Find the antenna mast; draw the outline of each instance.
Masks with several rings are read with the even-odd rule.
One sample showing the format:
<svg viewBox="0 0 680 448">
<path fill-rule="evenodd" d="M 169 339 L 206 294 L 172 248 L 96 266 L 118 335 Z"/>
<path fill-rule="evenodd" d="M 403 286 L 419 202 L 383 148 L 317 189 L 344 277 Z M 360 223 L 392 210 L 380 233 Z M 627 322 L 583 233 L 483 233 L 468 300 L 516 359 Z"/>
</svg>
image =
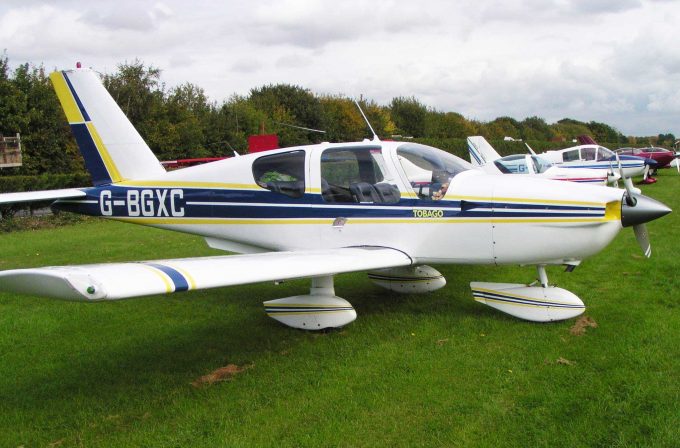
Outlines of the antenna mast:
<svg viewBox="0 0 680 448">
<path fill-rule="evenodd" d="M 356 100 L 353 100 L 355 104 L 359 110 L 363 118 L 367 124 L 373 135 L 373 141 L 380 141 L 379 138 L 370 123 L 359 104 Z"/>
</svg>

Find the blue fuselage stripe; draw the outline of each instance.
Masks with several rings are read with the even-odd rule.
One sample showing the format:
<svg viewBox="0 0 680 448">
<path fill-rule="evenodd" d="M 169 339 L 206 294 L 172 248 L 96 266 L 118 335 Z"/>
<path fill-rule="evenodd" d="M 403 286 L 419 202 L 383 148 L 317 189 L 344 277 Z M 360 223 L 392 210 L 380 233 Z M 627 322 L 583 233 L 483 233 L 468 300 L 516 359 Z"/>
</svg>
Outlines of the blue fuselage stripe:
<svg viewBox="0 0 680 448">
<path fill-rule="evenodd" d="M 412 218 L 416 217 L 461 218 L 604 218 L 605 206 L 598 206 L 540 203 L 522 203 L 457 200 L 430 201 L 414 199 L 402 199 L 396 204 L 325 203 L 320 194 L 307 194 L 297 200 L 282 194 L 264 191 L 188 188 L 181 189 L 125 187 L 111 186 L 86 189 L 87 197 L 83 200 L 57 201 L 54 206 L 59 209 L 97 216 L 126 217 L 162 217 L 246 219 L 317 219 L 342 217 L 349 218 Z M 182 192 L 177 195 L 170 192 Z"/>
</svg>

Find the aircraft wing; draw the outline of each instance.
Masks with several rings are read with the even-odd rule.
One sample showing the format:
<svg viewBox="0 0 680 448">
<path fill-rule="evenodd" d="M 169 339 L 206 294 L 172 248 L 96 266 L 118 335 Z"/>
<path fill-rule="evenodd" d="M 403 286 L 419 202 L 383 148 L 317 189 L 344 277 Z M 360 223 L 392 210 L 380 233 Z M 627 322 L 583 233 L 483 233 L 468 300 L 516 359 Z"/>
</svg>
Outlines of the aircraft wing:
<svg viewBox="0 0 680 448">
<path fill-rule="evenodd" d="M 52 200 L 85 197 L 86 193 L 78 189 L 61 189 L 57 190 L 51 190 L 35 191 L 12 193 L 8 193 L 0 194 L 0 204 L 20 203 Z"/>
<path fill-rule="evenodd" d="M 0 291 L 50 297 L 59 299 L 83 301 L 112 300 L 165 293 L 298 278 L 324 276 L 342 273 L 412 265 L 412 259 L 403 252 L 391 248 L 362 246 L 326 250 L 279 252 L 255 254 L 133 262 L 36 268 L 0 271 Z"/>
</svg>

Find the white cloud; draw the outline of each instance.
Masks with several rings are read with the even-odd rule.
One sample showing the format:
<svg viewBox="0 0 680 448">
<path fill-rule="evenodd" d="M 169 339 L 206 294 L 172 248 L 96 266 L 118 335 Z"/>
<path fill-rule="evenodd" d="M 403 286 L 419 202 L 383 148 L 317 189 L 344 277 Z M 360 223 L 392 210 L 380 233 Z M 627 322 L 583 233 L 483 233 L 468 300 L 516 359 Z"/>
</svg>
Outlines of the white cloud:
<svg viewBox="0 0 680 448">
<path fill-rule="evenodd" d="M 44 62 L 47 67 L 71 67 L 77 59 L 101 71 L 113 71 L 118 63 L 138 59 L 163 69 L 163 79 L 170 86 L 188 81 L 203 87 L 211 99 L 220 100 L 268 83 L 294 83 L 322 93 L 362 95 L 387 104 L 393 97 L 414 95 L 430 106 L 485 120 L 508 114 L 520 119 L 534 114 L 554 121 L 563 117 L 610 122 L 625 133 L 645 134 L 671 131 L 680 135 L 680 29 L 680 4 L 670 0 L 531 0 L 520 2 L 485 0 L 399 2 L 395 0 L 358 1 L 290 0 L 252 3 L 198 0 L 190 5 L 178 0 L 120 0 L 113 2 L 7 0 L 0 5 L 0 41 L 7 49 L 11 64 Z"/>
</svg>

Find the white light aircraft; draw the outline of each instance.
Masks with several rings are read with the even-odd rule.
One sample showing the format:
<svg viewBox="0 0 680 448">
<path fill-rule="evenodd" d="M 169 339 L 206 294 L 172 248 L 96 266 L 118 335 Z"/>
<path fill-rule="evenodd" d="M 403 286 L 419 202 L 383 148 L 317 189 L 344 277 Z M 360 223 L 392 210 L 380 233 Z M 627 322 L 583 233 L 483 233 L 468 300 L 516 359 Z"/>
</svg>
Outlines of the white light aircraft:
<svg viewBox="0 0 680 448">
<path fill-rule="evenodd" d="M 475 166 L 479 166 L 486 172 L 490 174 L 515 174 L 536 176 L 547 179 L 604 185 L 620 177 L 616 174 L 609 175 L 606 171 L 585 168 L 566 168 L 560 167 L 543 158 L 533 154 L 519 154 L 502 157 L 483 136 L 473 136 L 466 138 L 471 162 Z"/>
<path fill-rule="evenodd" d="M 101 301 L 258 282 L 311 278 L 310 294 L 263 302 L 268 315 L 289 326 L 312 330 L 346 325 L 357 317 L 352 304 L 334 294 L 333 275 L 366 270 L 373 282 L 390 290 L 409 293 L 433 291 L 446 285 L 443 276 L 428 264 L 520 264 L 537 266 L 539 285 L 471 282 L 474 299 L 517 317 L 539 322 L 570 318 L 584 312 L 584 303 L 571 292 L 547 284 L 546 265 L 565 265 L 570 269 L 607 246 L 623 227 L 633 226 L 647 256 L 650 251 L 644 223 L 669 213 L 671 209 L 650 198 L 617 189 L 519 176 L 487 175 L 460 158 L 431 147 L 413 143 L 370 141 L 351 143 L 325 143 L 274 150 L 166 172 L 91 69 L 55 72 L 51 78 L 94 183 L 94 187 L 0 195 L 0 203 L 54 199 L 55 209 L 200 235 L 210 246 L 243 255 L 20 269 L 0 272 L 0 290 L 69 300 Z"/>
<path fill-rule="evenodd" d="M 604 172 L 611 172 L 613 167 L 617 166 L 617 155 L 612 151 L 604 147 L 597 144 L 585 144 L 558 150 L 550 150 L 540 154 L 540 156 L 561 167 L 572 169 L 576 169 L 587 168 L 600 170 Z M 639 176 L 647 176 L 649 169 L 649 162 L 645 159 L 641 157 L 625 155 L 620 155 L 619 158 L 623 170 L 621 174 L 624 178 L 631 178 Z"/>
</svg>

